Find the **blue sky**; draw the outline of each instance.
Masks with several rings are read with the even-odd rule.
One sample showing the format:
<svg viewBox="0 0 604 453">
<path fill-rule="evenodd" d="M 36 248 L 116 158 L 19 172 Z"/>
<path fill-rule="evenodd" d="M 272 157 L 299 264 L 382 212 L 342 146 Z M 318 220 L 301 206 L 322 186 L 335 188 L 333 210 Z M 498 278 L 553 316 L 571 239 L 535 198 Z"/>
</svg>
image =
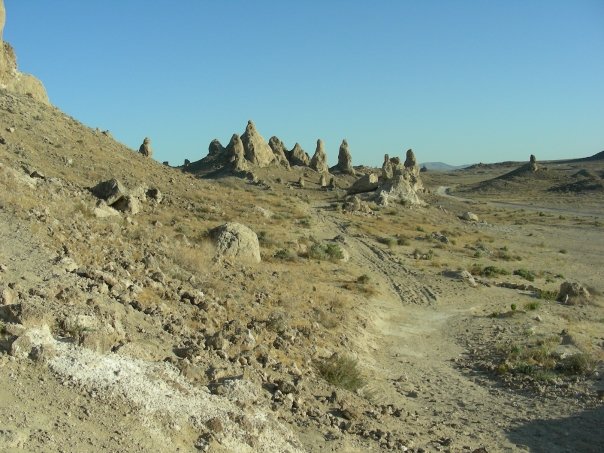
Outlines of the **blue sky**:
<svg viewBox="0 0 604 453">
<path fill-rule="evenodd" d="M 265 140 L 276 134 L 290 148 L 297 142 L 312 155 L 317 138 L 323 138 L 330 161 L 335 163 L 341 139 L 348 138 L 354 164 L 381 165 L 384 153 L 403 155 L 406 149 L 413 148 L 419 161 L 441 161 L 453 164 L 527 159 L 532 152 L 539 160 L 589 156 L 604 149 L 604 1 L 600 0 L 440 0 L 392 1 L 332 0 L 279 1 L 257 0 L 51 0 L 5 0 L 8 21 L 3 37 L 15 47 L 21 71 L 33 73 L 44 82 L 53 104 L 90 126 L 110 130 L 115 138 L 136 150 L 145 136 L 152 138 L 155 159 L 181 165 L 184 159 L 196 160 L 206 155 L 209 142 L 216 137 L 225 145 L 233 132 L 242 133 L 248 119 L 253 119 Z"/>
</svg>

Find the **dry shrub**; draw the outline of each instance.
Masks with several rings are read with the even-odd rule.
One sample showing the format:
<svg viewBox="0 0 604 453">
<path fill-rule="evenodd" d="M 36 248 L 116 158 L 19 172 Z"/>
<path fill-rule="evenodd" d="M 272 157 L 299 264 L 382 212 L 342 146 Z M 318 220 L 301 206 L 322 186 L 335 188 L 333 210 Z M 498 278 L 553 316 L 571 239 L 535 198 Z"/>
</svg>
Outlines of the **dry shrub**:
<svg viewBox="0 0 604 453">
<path fill-rule="evenodd" d="M 173 254 L 172 258 L 175 263 L 187 270 L 193 273 L 198 273 L 210 267 L 215 254 L 215 250 L 214 246 L 210 240 L 206 240 L 197 246 L 178 246 L 173 249 Z"/>
</svg>

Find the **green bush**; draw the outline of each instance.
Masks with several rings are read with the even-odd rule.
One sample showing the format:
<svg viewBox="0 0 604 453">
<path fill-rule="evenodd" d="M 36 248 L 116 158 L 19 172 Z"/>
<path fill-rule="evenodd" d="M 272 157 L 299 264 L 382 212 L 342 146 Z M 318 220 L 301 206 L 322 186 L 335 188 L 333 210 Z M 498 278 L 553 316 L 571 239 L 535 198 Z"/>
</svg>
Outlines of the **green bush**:
<svg viewBox="0 0 604 453">
<path fill-rule="evenodd" d="M 338 244 L 332 243 L 315 243 L 310 247 L 308 254 L 309 258 L 313 259 L 322 260 L 337 261 L 343 259 L 344 255 L 342 250 Z"/>
<path fill-rule="evenodd" d="M 528 310 L 532 311 L 536 310 L 540 307 L 540 303 L 536 301 L 532 301 L 525 304 L 525 309 Z"/>
<path fill-rule="evenodd" d="M 513 274 L 521 277 L 528 281 L 533 282 L 534 282 L 536 275 L 531 271 L 524 269 L 516 269 L 518 270 L 514 270 Z"/>
</svg>

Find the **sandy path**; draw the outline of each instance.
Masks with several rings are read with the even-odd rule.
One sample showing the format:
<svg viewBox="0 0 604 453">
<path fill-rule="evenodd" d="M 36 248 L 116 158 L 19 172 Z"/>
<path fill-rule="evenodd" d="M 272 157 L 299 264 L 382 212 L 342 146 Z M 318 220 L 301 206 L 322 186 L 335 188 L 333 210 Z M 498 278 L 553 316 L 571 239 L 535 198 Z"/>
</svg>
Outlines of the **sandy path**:
<svg viewBox="0 0 604 453">
<path fill-rule="evenodd" d="M 479 342 L 486 335 L 492 335 L 492 330 L 474 321 L 485 306 L 510 297 L 511 291 L 499 288 L 474 288 L 439 277 L 428 277 L 408 268 L 400 259 L 361 237 L 348 236 L 341 224 L 318 211 L 316 216 L 324 232 L 341 232 L 355 262 L 363 269 L 369 269 L 378 278 L 385 297 L 376 298 L 367 305 L 368 334 L 356 339 L 357 349 L 362 351 L 358 359 L 371 370 L 370 391 L 377 404 L 391 404 L 405 411 L 398 429 L 407 440 L 408 447 L 422 448 L 426 451 L 472 451 L 482 448 L 489 452 L 507 452 L 524 451 L 547 452 L 601 451 L 604 441 L 597 428 L 604 420 L 604 411 L 581 412 L 580 404 L 511 391 L 500 387 L 480 373 L 459 367 L 456 362 L 466 351 L 457 340 L 465 335 Z"/>
</svg>

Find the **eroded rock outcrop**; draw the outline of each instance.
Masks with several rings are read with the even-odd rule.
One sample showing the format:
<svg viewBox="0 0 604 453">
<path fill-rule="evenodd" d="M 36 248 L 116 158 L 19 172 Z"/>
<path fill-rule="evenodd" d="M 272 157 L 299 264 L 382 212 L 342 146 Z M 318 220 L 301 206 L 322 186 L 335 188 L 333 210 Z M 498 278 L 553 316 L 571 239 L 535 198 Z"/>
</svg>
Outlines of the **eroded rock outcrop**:
<svg viewBox="0 0 604 453">
<path fill-rule="evenodd" d="M 529 163 L 529 167 L 532 172 L 534 172 L 538 171 L 539 168 L 537 164 L 535 155 L 531 154 L 530 156 Z"/>
<path fill-rule="evenodd" d="M 339 149 L 338 160 L 338 164 L 330 170 L 346 174 L 355 175 L 355 171 L 352 165 L 352 159 L 351 155 L 349 151 L 349 147 L 346 139 L 344 139 L 341 144 Z"/>
<path fill-rule="evenodd" d="M 288 159 L 286 156 L 286 149 L 284 144 L 278 137 L 274 136 L 269 139 L 268 145 L 272 149 L 276 162 L 288 169 L 290 168 L 290 164 Z"/>
<path fill-rule="evenodd" d="M 389 155 L 385 153 L 384 157 L 384 161 L 382 167 L 382 179 L 386 180 L 392 178 L 393 174 L 393 170 Z"/>
<path fill-rule="evenodd" d="M 0 88 L 10 91 L 31 96 L 35 100 L 48 104 L 49 100 L 45 89 L 41 81 L 31 75 L 18 71 L 16 56 L 14 50 L 10 44 L 3 41 L 3 32 L 6 14 L 5 15 L 4 1 L 0 0 Z"/>
<path fill-rule="evenodd" d="M 310 162 L 310 158 L 308 154 L 304 151 L 298 143 L 296 143 L 293 149 L 287 153 L 287 157 L 289 161 L 292 166 L 308 166 Z"/>
<path fill-rule="evenodd" d="M 406 159 L 404 165 L 398 157 L 391 157 L 387 154 L 385 155 L 380 178 L 375 174 L 366 174 L 355 182 L 348 190 L 348 194 L 364 194 L 363 197 L 369 201 L 374 201 L 382 205 L 387 205 L 394 201 L 398 202 L 404 205 L 421 205 L 423 203 L 418 194 L 422 192 L 424 188 L 419 175 L 419 170 L 415 156 L 412 150 L 407 150 Z"/>
<path fill-rule="evenodd" d="M 139 148 L 139 153 L 146 157 L 152 157 L 152 151 L 150 139 L 146 136 L 143 141 L 143 142 Z"/>
<path fill-rule="evenodd" d="M 244 147 L 245 157 L 250 163 L 259 167 L 265 167 L 271 164 L 275 159 L 274 153 L 261 135 L 257 131 L 254 124 L 251 120 L 248 121 L 246 129 L 241 138 Z"/>
<path fill-rule="evenodd" d="M 317 145 L 315 153 L 312 158 L 310 162 L 310 167 L 320 173 L 328 173 L 329 171 L 327 160 L 327 156 L 324 150 L 324 144 L 322 140 L 318 138 Z"/>
<path fill-rule="evenodd" d="M 230 169 L 235 172 L 244 172 L 248 170 L 249 166 L 245 158 L 245 152 L 243 143 L 241 139 L 238 134 L 233 134 L 233 135 L 225 151 L 228 157 L 229 164 L 231 168 Z"/>
</svg>

